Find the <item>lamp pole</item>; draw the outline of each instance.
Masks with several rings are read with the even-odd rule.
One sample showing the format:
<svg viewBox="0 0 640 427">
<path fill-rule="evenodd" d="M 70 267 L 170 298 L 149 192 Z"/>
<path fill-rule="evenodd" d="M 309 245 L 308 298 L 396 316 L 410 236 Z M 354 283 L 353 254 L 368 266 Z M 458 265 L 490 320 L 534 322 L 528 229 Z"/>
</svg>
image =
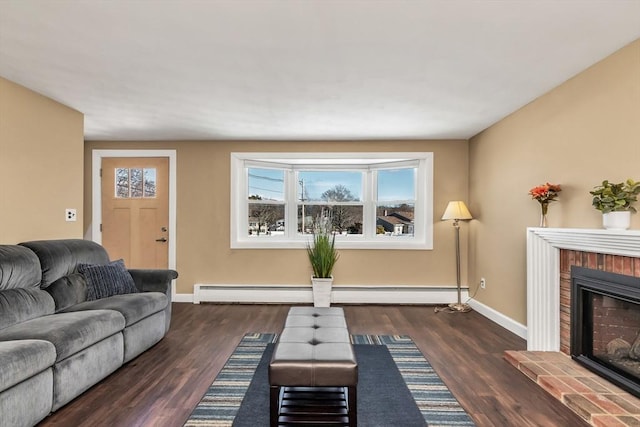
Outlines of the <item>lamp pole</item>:
<svg viewBox="0 0 640 427">
<path fill-rule="evenodd" d="M 461 289 L 460 256 L 460 239 L 459 235 L 460 229 L 459 220 L 455 219 L 453 223 L 455 230 L 455 238 L 456 258 L 456 262 L 457 296 L 457 305 L 456 309 L 462 308 L 461 293 Z"/>
<path fill-rule="evenodd" d="M 463 304 L 461 298 L 461 286 L 460 247 L 460 239 L 459 235 L 460 229 L 459 219 L 455 218 L 453 224 L 455 231 L 455 238 L 456 260 L 456 272 L 457 294 L 457 303 L 449 304 L 449 310 L 456 312 L 466 312 L 471 310 L 468 304 Z"/>
<path fill-rule="evenodd" d="M 301 223 L 301 230 L 303 235 L 305 232 L 305 216 L 304 195 L 304 179 L 300 179 L 299 182 L 301 186 L 301 203 L 302 201 L 301 208 L 301 212 L 302 216 Z"/>
</svg>

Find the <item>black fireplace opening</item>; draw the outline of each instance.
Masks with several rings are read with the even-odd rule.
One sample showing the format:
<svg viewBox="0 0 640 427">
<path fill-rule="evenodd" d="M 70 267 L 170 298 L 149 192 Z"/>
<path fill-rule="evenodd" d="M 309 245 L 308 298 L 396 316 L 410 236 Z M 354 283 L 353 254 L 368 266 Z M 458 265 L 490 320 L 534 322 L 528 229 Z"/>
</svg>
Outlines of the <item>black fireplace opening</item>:
<svg viewBox="0 0 640 427">
<path fill-rule="evenodd" d="M 640 398 L 640 278 L 574 266 L 571 271 L 571 357 L 587 368 Z"/>
</svg>

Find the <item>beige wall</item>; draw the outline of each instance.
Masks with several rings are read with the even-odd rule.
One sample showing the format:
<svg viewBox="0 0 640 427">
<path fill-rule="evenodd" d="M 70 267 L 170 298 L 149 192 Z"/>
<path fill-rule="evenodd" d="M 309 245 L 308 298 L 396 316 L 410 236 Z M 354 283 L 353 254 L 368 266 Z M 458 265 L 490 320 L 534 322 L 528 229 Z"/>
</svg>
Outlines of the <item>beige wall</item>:
<svg viewBox="0 0 640 427">
<path fill-rule="evenodd" d="M 438 220 L 449 199 L 468 200 L 475 219 L 462 227 L 463 260 L 469 258 L 469 281 L 474 288 L 481 276 L 487 278 L 487 289 L 479 291 L 475 298 L 518 322 L 526 323 L 525 229 L 538 224 L 539 205 L 526 194 L 531 187 L 547 181 L 564 185 L 559 201 L 550 207 L 550 227 L 601 228 L 601 214 L 591 207 L 588 191 L 604 179 L 619 181 L 629 177 L 640 180 L 640 39 L 475 136 L 469 141 L 288 142 L 235 142 L 215 141 L 193 142 L 87 142 L 84 147 L 84 199 L 83 194 L 83 114 L 0 77 L 0 204 L 0 243 L 12 243 L 32 239 L 81 237 L 91 221 L 90 149 L 95 148 L 174 148 L 178 152 L 177 267 L 181 274 L 177 292 L 191 293 L 193 283 L 250 283 L 307 284 L 310 270 L 303 250 L 229 250 L 229 152 L 234 151 L 433 151 L 435 155 L 434 251 L 344 251 L 335 271 L 337 284 L 455 285 L 453 238 L 450 224 Z M 78 208 L 78 223 L 64 221 L 64 208 Z M 632 228 L 640 229 L 640 214 L 632 216 Z M 467 283 L 466 266 L 463 261 L 463 283 Z"/>
<path fill-rule="evenodd" d="M 591 207 L 590 190 L 604 179 L 620 181 L 630 177 L 640 181 L 640 40 L 637 40 L 484 131 L 470 140 L 470 208 L 476 219 L 470 225 L 470 279 L 474 286 L 484 276 L 487 280 L 487 288 L 478 292 L 476 299 L 522 323 L 526 323 L 526 227 L 539 225 L 540 205 L 528 196 L 528 189 L 545 182 L 561 184 L 563 188 L 558 201 L 549 207 L 549 227 L 601 228 L 601 214 Z M 640 214 L 632 215 L 632 229 L 640 229 Z"/>
<path fill-rule="evenodd" d="M 253 284 L 310 284 L 311 270 L 304 250 L 230 250 L 230 153 L 234 151 L 308 151 L 312 152 L 333 151 L 427 151 L 434 152 L 435 219 L 433 251 L 343 250 L 334 272 L 336 284 L 427 285 L 455 285 L 455 263 L 453 243 L 453 231 L 450 223 L 438 221 L 450 199 L 467 199 L 468 175 L 468 141 L 389 141 L 367 142 L 270 142 L 180 141 L 176 142 L 87 142 L 85 150 L 85 230 L 90 226 L 91 193 L 90 176 L 91 149 L 153 148 L 153 149 L 177 149 L 177 269 L 180 274 L 177 287 L 177 293 L 192 293 L 194 283 Z M 463 249 L 467 247 L 467 233 L 462 230 Z"/>
<path fill-rule="evenodd" d="M 57 238 L 82 238 L 83 174 L 83 114 L 0 77 L 0 183 L 0 244 L 12 244 L 27 240 Z M 78 222 L 66 222 L 64 216 L 65 208 L 76 208 L 78 215 Z"/>
</svg>

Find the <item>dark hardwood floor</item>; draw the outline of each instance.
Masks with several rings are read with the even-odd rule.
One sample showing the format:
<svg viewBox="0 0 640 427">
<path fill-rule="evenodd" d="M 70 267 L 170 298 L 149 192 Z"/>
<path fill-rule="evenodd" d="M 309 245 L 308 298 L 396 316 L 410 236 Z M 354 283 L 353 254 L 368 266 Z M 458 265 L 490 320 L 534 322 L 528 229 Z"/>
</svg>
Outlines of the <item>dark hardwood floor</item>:
<svg viewBox="0 0 640 427">
<path fill-rule="evenodd" d="M 120 427 L 146 426 L 181 427 L 244 334 L 248 332 L 280 332 L 289 306 L 281 305 L 225 305 L 207 304 L 195 305 L 182 303 L 174 304 L 171 330 L 160 343 L 129 363 L 42 422 L 41 427 L 101 426 Z M 434 308 L 427 306 L 344 306 L 350 332 L 356 334 L 387 334 L 410 335 L 453 393 L 479 426 L 549 426 L 576 427 L 588 425 L 576 415 L 503 360 L 503 351 L 507 349 L 525 349 L 525 341 L 474 312 L 462 314 L 434 313 Z"/>
</svg>

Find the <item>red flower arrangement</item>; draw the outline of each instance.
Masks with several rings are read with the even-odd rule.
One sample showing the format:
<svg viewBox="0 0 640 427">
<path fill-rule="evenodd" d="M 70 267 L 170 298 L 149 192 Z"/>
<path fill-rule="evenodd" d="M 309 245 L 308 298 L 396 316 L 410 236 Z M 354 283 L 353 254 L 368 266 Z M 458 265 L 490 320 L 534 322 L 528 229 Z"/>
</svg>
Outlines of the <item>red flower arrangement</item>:
<svg viewBox="0 0 640 427">
<path fill-rule="evenodd" d="M 546 184 L 540 185 L 533 188 L 529 191 L 529 195 L 543 205 L 556 200 L 558 194 L 561 190 L 561 186 L 553 184 L 547 183 Z"/>
<path fill-rule="evenodd" d="M 529 195 L 540 203 L 541 207 L 541 214 L 540 227 L 547 227 L 547 214 L 549 203 L 556 200 L 561 189 L 560 185 L 545 183 L 547 184 L 540 185 L 533 188 L 529 191 Z"/>
</svg>

